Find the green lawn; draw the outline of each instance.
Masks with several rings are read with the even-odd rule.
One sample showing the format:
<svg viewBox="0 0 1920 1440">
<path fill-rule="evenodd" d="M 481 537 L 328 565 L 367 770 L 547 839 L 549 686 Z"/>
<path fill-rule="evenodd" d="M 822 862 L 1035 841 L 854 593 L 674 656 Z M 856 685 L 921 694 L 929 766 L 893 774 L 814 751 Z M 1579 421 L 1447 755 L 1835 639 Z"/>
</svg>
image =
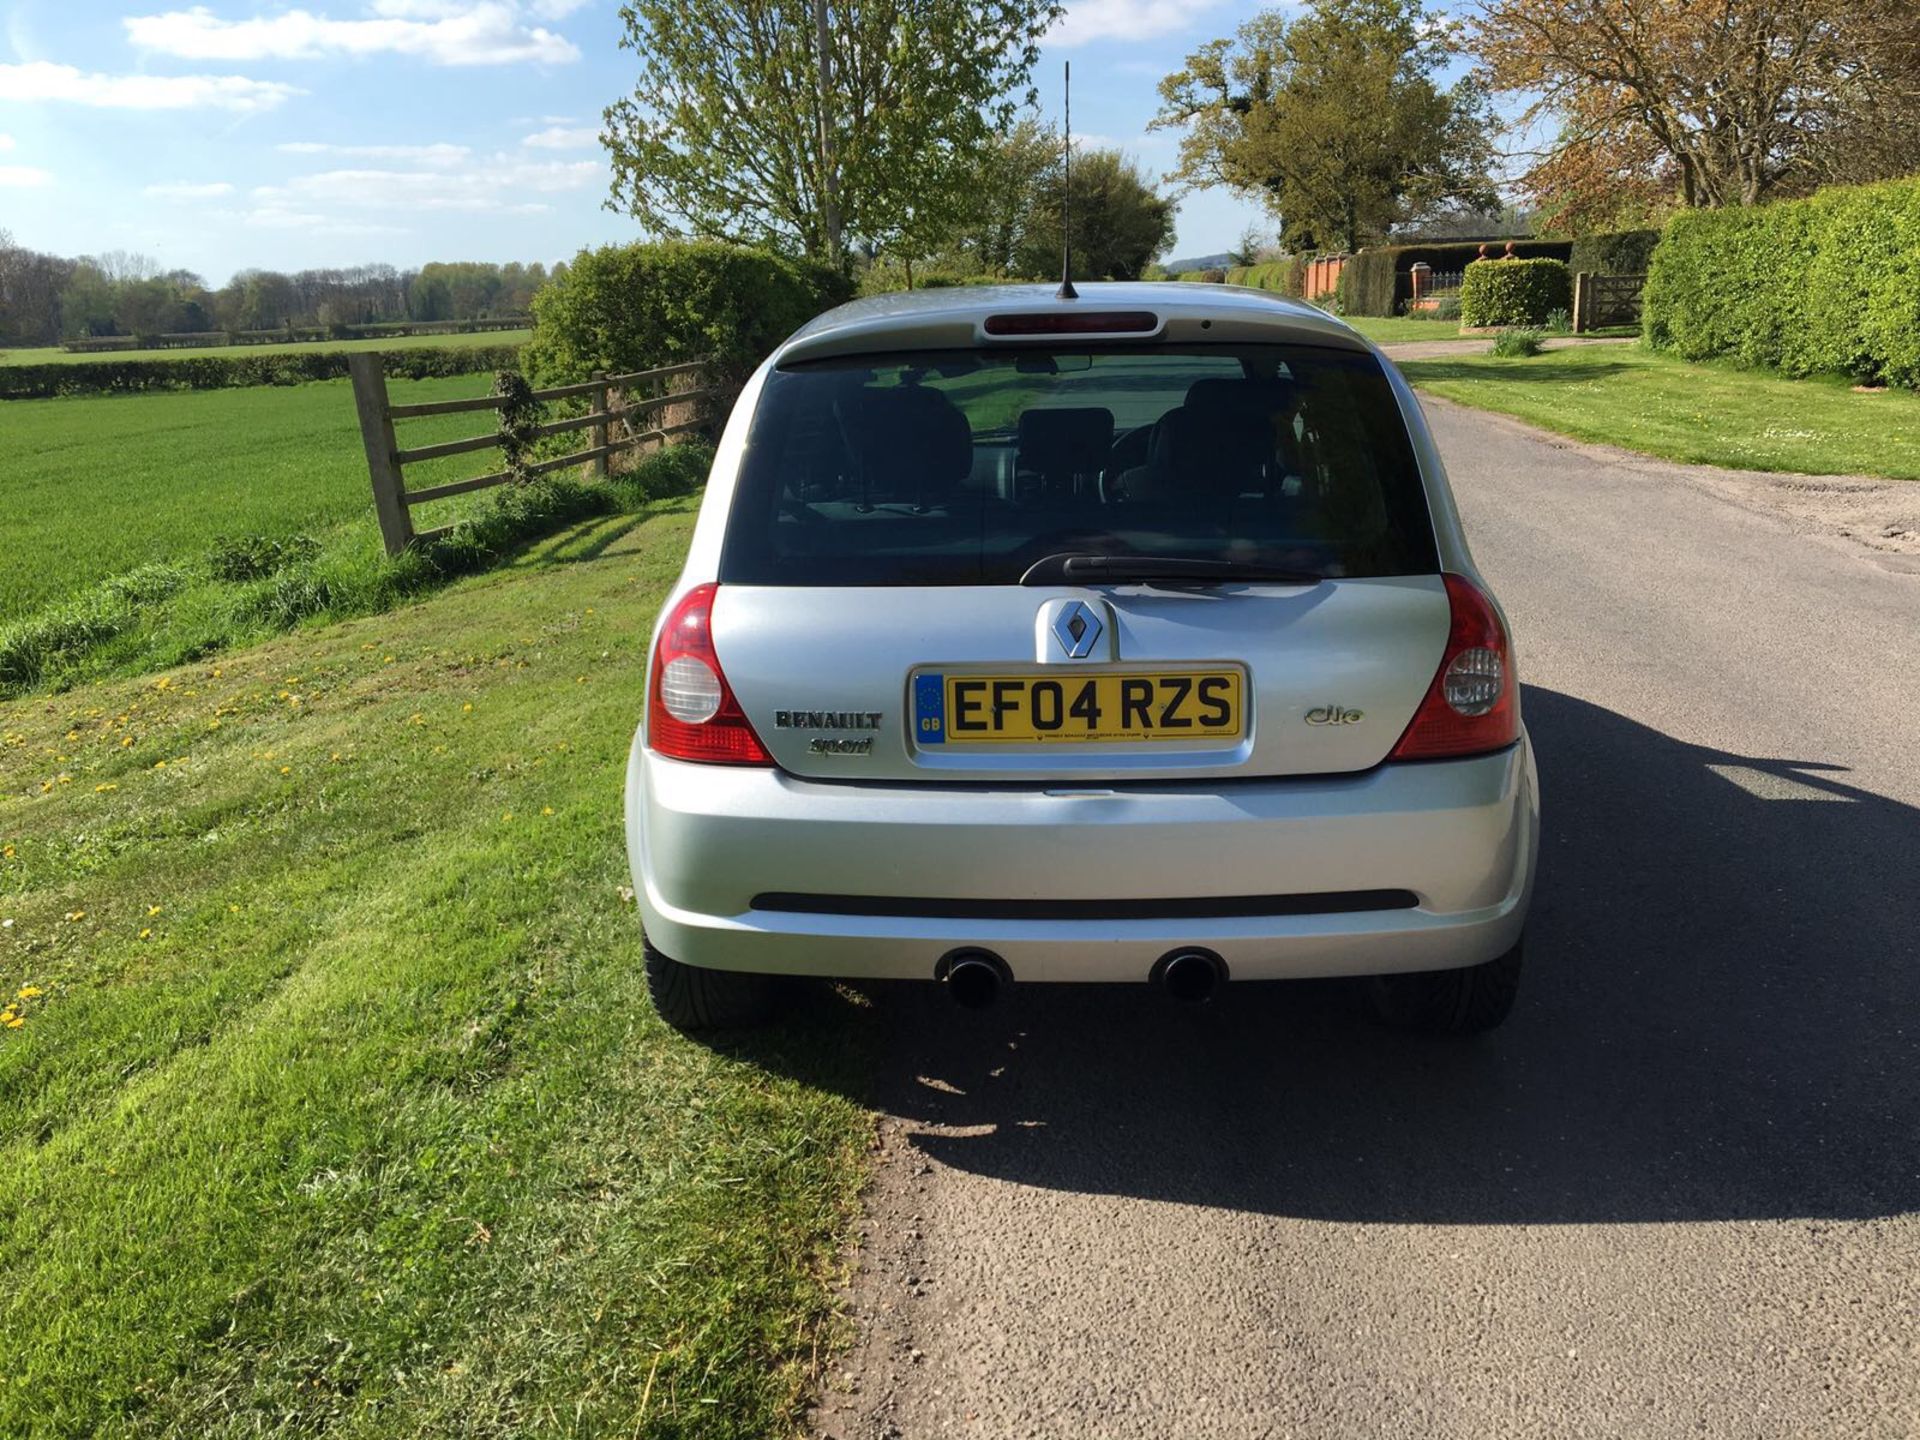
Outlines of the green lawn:
<svg viewBox="0 0 1920 1440">
<path fill-rule="evenodd" d="M 1395 317 L 1340 316 L 1342 320 L 1374 343 L 1383 345 L 1424 341 L 1442 341 L 1460 339 L 1458 322 Z"/>
<path fill-rule="evenodd" d="M 651 517 L 613 516 L 539 544 L 519 561 L 395 613 L 302 632 L 179 671 L 0 705 L 0 993 L 17 1025 L 0 1019 L 0 1433 L 9 1436 L 752 1436 L 785 1434 L 835 1320 L 828 1295 L 857 1202 L 870 1121 L 851 1099 L 876 1027 L 828 990 L 775 1030 L 707 1049 L 667 1032 L 647 1005 L 624 858 L 619 796 L 651 615 L 681 560 L 692 508 L 678 501 Z"/>
<path fill-rule="evenodd" d="M 0 402 L 7 463 L 0 467 L 0 554 L 25 560 L 0 566 L 0 624 L 140 563 L 195 557 L 220 535 L 318 533 L 344 525 L 374 527 L 371 491 L 349 381 L 328 381 L 292 386 Z M 479 413 L 401 422 L 403 446 L 486 433 L 493 417 Z M 476 375 L 388 384 L 395 403 L 487 393 L 490 377 Z M 498 458 L 490 451 L 408 467 L 408 483 L 415 487 L 483 472 Z M 442 522 L 456 501 L 416 512 L 420 529 Z"/>
<path fill-rule="evenodd" d="M 457 334 L 401 336 L 356 340 L 341 340 L 79 353 L 57 347 L 0 350 L 0 364 L 82 364 L 125 359 L 143 360 L 304 353 L 346 352 L 441 347 L 460 347 L 525 344 L 531 337 L 530 329 Z"/>
<path fill-rule="evenodd" d="M 1920 478 L 1920 395 L 1905 391 L 1862 394 L 1841 381 L 1797 380 L 1720 365 L 1693 364 L 1633 345 L 1554 350 L 1529 359 L 1499 360 L 1480 352 L 1454 357 L 1404 362 L 1400 367 L 1412 383 L 1439 396 L 1513 416 L 1559 433 L 1682 461 L 1759 470 Z"/>
</svg>

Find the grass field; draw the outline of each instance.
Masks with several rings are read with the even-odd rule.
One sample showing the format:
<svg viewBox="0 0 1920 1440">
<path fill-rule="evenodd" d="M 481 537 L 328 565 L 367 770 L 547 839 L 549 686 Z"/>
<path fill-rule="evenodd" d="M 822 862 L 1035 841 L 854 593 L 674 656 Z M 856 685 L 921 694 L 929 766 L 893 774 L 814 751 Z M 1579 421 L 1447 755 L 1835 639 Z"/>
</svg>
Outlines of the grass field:
<svg viewBox="0 0 1920 1440">
<path fill-rule="evenodd" d="M 867 1013 L 823 993 L 786 1026 L 708 1049 L 664 1030 L 645 999 L 618 799 L 651 615 L 678 565 L 692 519 L 684 500 L 651 517 L 615 516 L 545 541 L 513 564 L 392 614 L 301 632 L 188 669 L 0 706 L 0 991 L 17 1026 L 0 1020 L 0 1434 L 60 1436 L 775 1436 L 785 1434 L 832 1319 L 829 1286 L 856 1202 L 869 1121 L 848 1095 L 873 1039 Z"/>
<path fill-rule="evenodd" d="M 7 454 L 0 475 L 0 553 L 26 559 L 0 568 L 0 623 L 139 564 L 198 556 L 217 535 L 318 533 L 347 524 L 374 528 L 371 492 L 349 381 L 325 381 L 296 386 L 13 401 L 0 405 Z M 491 417 L 482 413 L 401 422 L 402 444 L 420 444 L 488 431 Z M 486 393 L 490 378 L 478 375 L 412 382 L 388 382 L 396 403 Z M 483 472 L 494 455 L 483 452 L 408 468 L 408 484 L 419 486 Z M 417 511 L 420 529 L 442 522 L 460 501 Z"/>
<path fill-rule="evenodd" d="M 459 334 L 402 336 L 356 340 L 334 340 L 288 343 L 75 353 L 57 347 L 7 350 L 0 350 L 0 364 L 74 364 L 118 360 L 144 360 L 305 353 L 347 352 L 442 347 L 458 347 L 525 344 L 531 337 L 530 329 Z"/>
<path fill-rule="evenodd" d="M 1506 414 L 1579 439 L 1611 444 L 1679 461 L 1772 471 L 1920 478 L 1920 394 L 1902 391 L 1860 394 L 1843 381 L 1797 380 L 1720 365 L 1693 364 L 1632 345 L 1553 350 L 1532 358 L 1505 360 L 1478 353 L 1401 363 L 1410 382 L 1443 397 Z"/>
</svg>

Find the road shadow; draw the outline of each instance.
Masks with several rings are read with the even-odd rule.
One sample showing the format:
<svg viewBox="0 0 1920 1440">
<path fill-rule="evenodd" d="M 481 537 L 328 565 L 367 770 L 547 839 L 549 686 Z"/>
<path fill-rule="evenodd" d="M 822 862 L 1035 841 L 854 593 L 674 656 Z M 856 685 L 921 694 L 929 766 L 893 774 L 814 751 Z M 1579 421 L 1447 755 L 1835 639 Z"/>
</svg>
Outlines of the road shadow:
<svg viewBox="0 0 1920 1440">
<path fill-rule="evenodd" d="M 1536 366 L 1517 360 L 1497 371 L 1502 385 L 1549 384 L 1563 386 L 1598 382 L 1635 368 L 1622 362 L 1593 360 Z M 1486 380 L 1490 373 L 1482 362 L 1486 353 L 1482 352 L 1470 361 L 1449 358 L 1410 358 L 1395 362 L 1409 382 L 1417 385 L 1454 380 Z"/>
<path fill-rule="evenodd" d="M 1143 987 L 1019 987 L 984 1016 L 960 1011 L 925 984 L 816 990 L 777 1038 L 735 1038 L 725 1048 L 818 1084 L 845 1085 L 844 1046 L 869 1047 L 882 1058 L 858 1098 L 918 1125 L 913 1143 L 946 1165 L 1027 1185 L 1331 1220 L 1407 1223 L 1528 1223 L 1875 1217 L 1920 1209 L 1920 934 L 1915 898 L 1920 811 L 1848 786 L 1841 769 L 1801 757 L 1751 758 L 1689 744 L 1570 696 L 1529 688 L 1525 701 L 1543 778 L 1546 836 L 1521 1001 L 1504 1030 L 1467 1042 L 1425 1041 L 1373 1028 L 1361 1018 L 1352 986 L 1331 982 L 1232 986 L 1207 1007 L 1182 1008 Z"/>
</svg>

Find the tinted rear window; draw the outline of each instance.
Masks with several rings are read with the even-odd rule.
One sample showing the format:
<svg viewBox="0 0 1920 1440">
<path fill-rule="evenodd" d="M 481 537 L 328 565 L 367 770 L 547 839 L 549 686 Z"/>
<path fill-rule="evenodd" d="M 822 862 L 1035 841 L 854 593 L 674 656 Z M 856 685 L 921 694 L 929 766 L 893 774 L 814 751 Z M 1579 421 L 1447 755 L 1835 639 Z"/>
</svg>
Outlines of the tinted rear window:
<svg viewBox="0 0 1920 1440">
<path fill-rule="evenodd" d="M 767 378 L 751 428 L 720 568 L 723 581 L 771 585 L 1014 584 L 1034 561 L 1059 552 L 1129 554 L 1244 561 L 1336 577 L 1430 574 L 1438 568 L 1430 516 L 1405 427 L 1385 376 L 1373 357 L 1297 346 L 927 352 L 808 363 L 776 370 Z"/>
</svg>

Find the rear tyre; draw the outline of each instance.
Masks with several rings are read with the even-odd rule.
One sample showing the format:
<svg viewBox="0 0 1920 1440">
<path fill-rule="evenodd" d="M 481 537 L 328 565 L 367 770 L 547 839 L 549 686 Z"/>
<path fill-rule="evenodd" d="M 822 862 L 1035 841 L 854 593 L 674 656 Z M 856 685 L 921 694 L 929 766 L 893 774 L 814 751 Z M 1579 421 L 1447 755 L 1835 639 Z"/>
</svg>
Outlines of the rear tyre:
<svg viewBox="0 0 1920 1440">
<path fill-rule="evenodd" d="M 1367 1005 L 1372 1018 L 1383 1025 L 1416 1033 L 1455 1036 L 1484 1032 L 1498 1027 L 1508 1016 L 1516 998 L 1523 957 L 1523 943 L 1517 943 L 1509 952 L 1481 965 L 1458 969 L 1373 976 L 1367 982 Z"/>
<path fill-rule="evenodd" d="M 772 1014 L 776 984 L 771 976 L 696 967 L 674 960 L 647 943 L 645 947 L 645 963 L 648 991 L 659 1016 L 677 1030 L 687 1033 L 747 1026 L 762 1022 Z"/>
</svg>

